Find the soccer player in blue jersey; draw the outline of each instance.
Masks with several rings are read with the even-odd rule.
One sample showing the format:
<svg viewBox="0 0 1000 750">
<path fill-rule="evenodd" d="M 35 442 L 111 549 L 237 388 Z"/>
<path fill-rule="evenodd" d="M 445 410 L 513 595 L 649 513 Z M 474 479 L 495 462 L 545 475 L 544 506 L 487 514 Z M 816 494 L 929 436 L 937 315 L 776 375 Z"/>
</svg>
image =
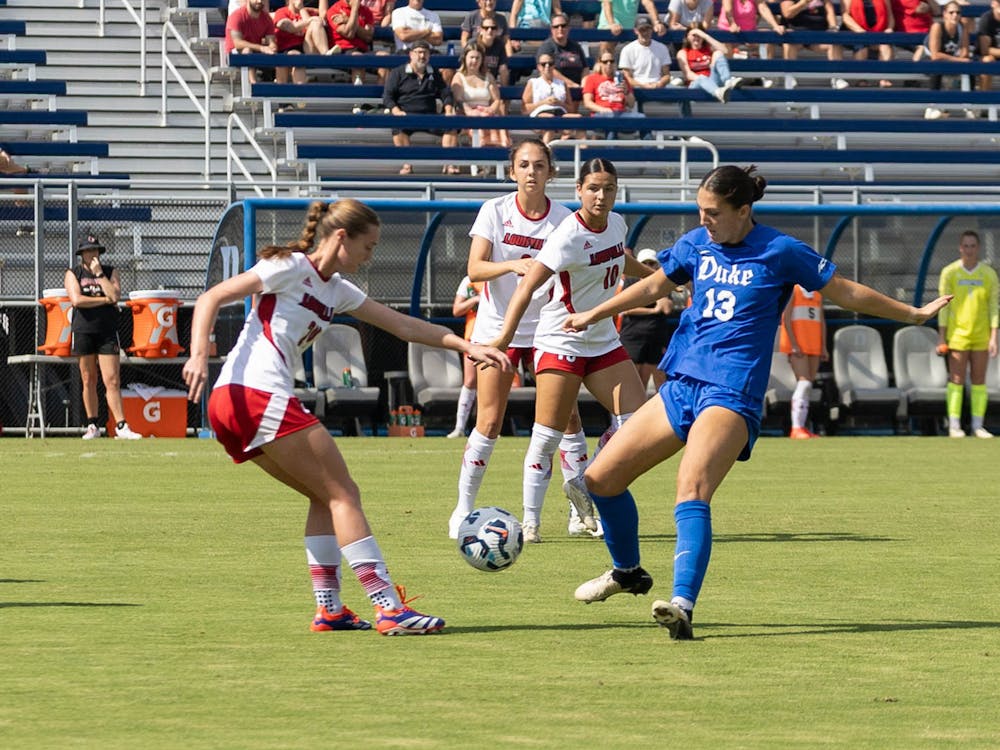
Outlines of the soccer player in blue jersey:
<svg viewBox="0 0 1000 750">
<path fill-rule="evenodd" d="M 581 477 L 564 487 L 573 502 L 583 507 L 590 497 L 599 509 L 614 569 L 579 586 L 574 596 L 584 602 L 602 601 L 617 593 L 645 594 L 652 588 L 652 578 L 640 565 L 637 506 L 627 487 L 639 476 L 686 447 L 677 471 L 675 510 L 677 533 L 672 600 L 653 602 L 653 617 L 675 640 L 692 640 L 692 612 L 709 563 L 712 539 L 710 505 L 714 493 L 736 460 L 748 460 L 758 433 L 775 332 L 795 283 L 849 310 L 918 325 L 930 319 L 952 299 L 945 295 L 918 309 L 837 275 L 835 266 L 803 242 L 754 221 L 751 206 L 763 196 L 767 181 L 750 169 L 728 165 L 713 170 L 701 182 L 697 197 L 701 225 L 658 254 L 661 269 L 591 310 L 568 315 L 563 326 L 568 331 L 581 331 L 598 321 L 666 295 L 675 286 L 692 282 L 692 299 L 660 365 L 669 377 L 657 396 L 649 400 L 620 428 Z"/>
</svg>

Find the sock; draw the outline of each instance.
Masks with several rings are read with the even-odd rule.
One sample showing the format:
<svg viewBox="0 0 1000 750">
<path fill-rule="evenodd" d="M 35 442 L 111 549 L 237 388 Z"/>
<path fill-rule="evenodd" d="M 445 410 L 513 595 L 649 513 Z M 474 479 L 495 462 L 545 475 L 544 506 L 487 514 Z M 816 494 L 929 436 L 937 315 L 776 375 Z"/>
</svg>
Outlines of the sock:
<svg viewBox="0 0 1000 750">
<path fill-rule="evenodd" d="M 469 416 L 476 399 L 477 391 L 473 388 L 469 388 L 463 385 L 461 389 L 458 401 L 456 415 L 455 431 L 459 431 L 464 433 Z"/>
<path fill-rule="evenodd" d="M 374 605 L 397 611 L 402 605 L 387 570 L 380 548 L 372 535 L 344 546 L 341 550 L 365 591 Z"/>
<path fill-rule="evenodd" d="M 588 462 L 586 435 L 582 430 L 576 433 L 563 435 L 558 447 L 560 455 L 560 466 L 564 482 L 580 475 L 584 470 Z"/>
<path fill-rule="evenodd" d="M 127 422 L 124 420 L 122 420 L 117 422 L 116 427 L 117 430 L 121 430 L 125 428 L 127 426 Z"/>
<path fill-rule="evenodd" d="M 683 502 L 675 506 L 674 514 L 677 531 L 677 540 L 675 548 L 674 565 L 673 597 L 681 597 L 691 602 L 692 608 L 697 599 L 710 560 L 712 541 L 711 516 L 709 504 L 697 499 Z"/>
<path fill-rule="evenodd" d="M 340 570 L 341 552 L 335 535 L 316 535 L 305 537 L 305 545 L 314 594 L 317 606 L 322 606 L 332 613 L 338 613 L 342 608 L 340 597 Z"/>
<path fill-rule="evenodd" d="M 638 567 L 640 563 L 638 529 L 638 513 L 634 499 L 629 490 L 618 495 L 607 497 L 590 494 L 600 514 L 604 531 L 605 543 L 615 568 L 628 570 Z"/>
<path fill-rule="evenodd" d="M 467 440 L 460 471 L 458 487 L 458 501 L 455 510 L 467 514 L 474 509 L 474 504 L 497 439 L 490 439 L 473 429 Z"/>
<path fill-rule="evenodd" d="M 973 430 L 982 428 L 987 407 L 988 401 L 988 393 L 986 384 L 970 385 L 970 402 L 971 424 Z"/>
<path fill-rule="evenodd" d="M 946 386 L 946 401 L 947 413 L 952 428 L 958 428 L 961 416 L 964 387 L 962 384 L 953 383 L 949 381 Z"/>
<path fill-rule="evenodd" d="M 800 380 L 796 382 L 796 386 L 791 399 L 791 423 L 793 428 L 804 428 L 808 414 L 809 406 L 809 398 L 812 386 L 810 382 L 805 380 Z"/>
<path fill-rule="evenodd" d="M 632 416 L 633 412 L 617 415 L 612 415 L 611 423 L 609 427 L 599 438 L 592 457 L 591 462 L 595 458 L 611 438 L 624 423 L 628 418 Z"/>
<path fill-rule="evenodd" d="M 88 416 L 87 419 L 87 424 L 100 428 L 99 417 L 95 416 L 92 417 Z"/>
<path fill-rule="evenodd" d="M 563 437 L 563 433 L 559 430 L 535 423 L 532 428 L 531 436 L 523 465 L 523 500 L 524 524 L 539 526 L 541 510 L 551 477 L 553 457 Z"/>
</svg>

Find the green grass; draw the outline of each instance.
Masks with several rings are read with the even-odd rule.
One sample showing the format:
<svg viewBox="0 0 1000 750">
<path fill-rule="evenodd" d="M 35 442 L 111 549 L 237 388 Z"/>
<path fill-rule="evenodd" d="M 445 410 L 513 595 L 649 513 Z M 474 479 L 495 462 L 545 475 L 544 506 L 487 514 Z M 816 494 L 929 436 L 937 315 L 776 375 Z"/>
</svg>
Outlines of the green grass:
<svg viewBox="0 0 1000 750">
<path fill-rule="evenodd" d="M 103 441 L 3 439 L 0 443 L 3 495 L 0 525 L 0 748 L 600 747 L 759 748 L 1000 748 L 1000 585 L 997 581 L 1000 517 L 996 442 L 929 438 L 831 438 L 806 442 L 764 438 L 750 463 L 738 465 L 714 499 L 714 557 L 695 617 L 697 642 L 674 643 L 648 617 L 651 598 L 669 594 L 673 545 L 672 501 L 676 459 L 636 482 L 645 564 L 657 580 L 650 597 L 619 597 L 587 607 L 572 600 L 574 586 L 608 566 L 603 543 L 565 536 L 565 501 L 553 486 L 544 512 L 542 545 L 530 547 L 510 571 L 485 575 L 462 563 L 445 535 L 462 447 L 456 440 L 339 439 L 395 579 L 425 597 L 414 605 L 449 621 L 442 636 L 386 639 L 372 632 L 312 634 L 307 627 L 313 607 L 301 540 L 305 503 L 252 466 L 233 466 L 214 442 L 194 440 Z M 525 439 L 500 440 L 480 500 L 520 512 L 520 469 Z M 348 571 L 344 598 L 357 612 L 368 612 L 363 593 Z"/>
</svg>

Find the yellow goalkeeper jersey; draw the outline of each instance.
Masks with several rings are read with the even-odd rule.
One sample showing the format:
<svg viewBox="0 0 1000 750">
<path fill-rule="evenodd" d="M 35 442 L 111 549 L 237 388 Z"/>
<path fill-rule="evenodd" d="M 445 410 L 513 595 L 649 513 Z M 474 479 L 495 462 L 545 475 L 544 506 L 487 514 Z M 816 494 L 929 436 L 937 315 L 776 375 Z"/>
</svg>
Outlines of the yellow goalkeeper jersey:
<svg viewBox="0 0 1000 750">
<path fill-rule="evenodd" d="M 955 299 L 939 312 L 938 326 L 946 330 L 946 340 L 950 348 L 965 351 L 985 350 L 988 346 L 991 328 L 998 328 L 998 278 L 995 270 L 981 261 L 971 270 L 965 270 L 961 260 L 957 260 L 943 268 L 939 282 L 939 295 L 952 294 Z"/>
</svg>

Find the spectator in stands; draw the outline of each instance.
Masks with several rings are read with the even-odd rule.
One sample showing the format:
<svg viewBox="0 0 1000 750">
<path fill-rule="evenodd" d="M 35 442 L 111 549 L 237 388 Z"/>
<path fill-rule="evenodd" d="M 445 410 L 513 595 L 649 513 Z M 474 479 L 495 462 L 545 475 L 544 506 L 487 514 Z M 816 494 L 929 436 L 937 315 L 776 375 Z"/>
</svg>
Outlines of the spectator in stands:
<svg viewBox="0 0 1000 750">
<path fill-rule="evenodd" d="M 9 176 L 18 176 L 30 173 L 30 169 L 17 163 L 9 153 L 0 147 L 0 175 Z"/>
<path fill-rule="evenodd" d="M 666 87 L 671 81 L 671 55 L 666 45 L 653 39 L 653 23 L 647 15 L 637 15 L 635 22 L 635 33 L 637 38 L 623 47 L 619 56 L 618 67 L 622 72 L 626 81 L 632 89 L 657 89 Z M 678 78 L 675 85 L 681 85 L 682 81 Z"/>
<path fill-rule="evenodd" d="M 935 0 L 891 0 L 891 6 L 897 29 L 904 33 L 920 33 L 925 34 L 929 32 L 935 18 L 941 8 Z"/>
<path fill-rule="evenodd" d="M 552 17 L 556 14 L 562 13 L 560 0 L 513 0 L 510 12 L 510 17 L 512 25 L 517 28 L 536 29 L 550 26 Z"/>
<path fill-rule="evenodd" d="M 678 61 L 682 75 L 687 82 L 690 89 L 699 88 L 705 91 L 723 103 L 728 102 L 732 91 L 742 85 L 744 79 L 731 75 L 726 54 L 728 48 L 699 27 L 691 27 L 685 37 L 682 48 L 678 53 Z"/>
<path fill-rule="evenodd" d="M 470 12 L 463 19 L 460 27 L 461 31 L 460 42 L 463 49 L 468 46 L 470 40 L 476 40 L 479 35 L 479 28 L 484 20 L 490 20 L 496 23 L 498 28 L 495 37 L 503 41 L 505 46 L 508 57 L 513 55 L 515 51 L 509 32 L 509 23 L 504 15 L 496 12 L 496 0 L 477 0 L 478 9 Z"/>
<path fill-rule="evenodd" d="M 616 71 L 613 53 L 609 51 L 601 54 L 595 71 L 585 78 L 583 84 L 583 103 L 585 108 L 590 111 L 595 118 L 645 118 L 644 114 L 634 110 L 635 98 L 631 88 L 621 73 Z M 616 132 L 607 133 L 606 140 L 616 140 Z M 649 131 L 639 131 L 646 135 Z"/>
<path fill-rule="evenodd" d="M 554 58 L 549 53 L 539 53 L 537 63 L 538 75 L 529 79 L 526 84 L 522 96 L 522 112 L 532 117 L 557 117 L 578 118 L 579 113 L 569 113 L 569 96 L 565 81 L 554 76 Z M 556 137 L 558 131 L 546 130 L 541 133 L 542 141 L 547 144 Z M 571 137 L 571 132 L 565 129 L 562 133 L 563 140 Z"/>
<path fill-rule="evenodd" d="M 998 278 L 995 270 L 980 260 L 980 237 L 975 231 L 967 230 L 961 234 L 958 259 L 942 270 L 939 281 L 940 295 L 954 295 L 951 305 L 938 313 L 939 339 L 938 351 L 947 354 L 949 373 L 946 396 L 950 438 L 966 437 L 961 425 L 962 403 L 967 374 L 970 385 L 971 428 L 975 437 L 984 438 L 994 437 L 983 426 L 988 397 L 985 381 L 989 358 L 998 356 L 998 328 L 1000 321 Z"/>
<path fill-rule="evenodd" d="M 961 6 L 953 0 L 944 6 L 942 19 L 933 24 L 924 41 L 923 49 L 926 56 L 933 61 L 970 62 L 968 33 L 961 19 Z M 945 112 L 936 107 L 927 107 L 924 115 L 926 119 L 938 119 L 945 116 Z M 943 75 L 932 73 L 929 77 L 931 90 L 941 90 Z"/>
<path fill-rule="evenodd" d="M 442 25 L 438 13 L 424 9 L 424 0 L 408 0 L 407 5 L 393 10 L 391 16 L 391 25 L 396 41 L 396 52 L 407 52 L 416 40 L 425 41 L 428 45 L 428 49 L 432 49 L 443 43 L 444 38 Z"/>
<path fill-rule="evenodd" d="M 894 31 L 895 21 L 890 0 L 847 0 L 843 6 L 842 21 L 845 28 L 856 33 L 890 33 Z M 878 44 L 876 50 L 881 61 L 889 61 L 893 59 L 894 53 L 892 44 Z M 855 49 L 854 60 L 864 60 L 868 58 L 870 48 L 866 45 Z M 882 87 L 891 87 L 892 83 L 887 79 L 881 79 L 878 85 Z"/>
<path fill-rule="evenodd" d="M 323 18 L 315 10 L 304 7 L 304 0 L 287 0 L 286 5 L 276 11 L 273 15 L 276 32 L 277 52 L 285 54 L 326 54 L 329 49 L 328 40 Z M 298 85 L 306 82 L 306 68 L 293 66 L 292 68 L 283 67 L 276 69 L 275 74 L 277 83 L 287 83 L 291 73 L 291 80 Z"/>
<path fill-rule="evenodd" d="M 1000 0 L 991 0 L 990 9 L 980 16 L 977 28 L 977 43 L 981 62 L 995 62 L 1000 60 Z M 992 74 L 980 74 L 980 90 L 987 91 L 992 89 Z"/>
<path fill-rule="evenodd" d="M 361 4 L 372 12 L 373 22 L 376 28 L 381 27 L 391 27 L 391 15 L 395 0 L 362 0 Z M 326 0 L 320 0 L 320 2 L 326 2 Z"/>
<path fill-rule="evenodd" d="M 675 30 L 685 30 L 693 26 L 699 26 L 706 29 L 711 27 L 714 16 L 714 5 L 712 0 L 670 0 L 666 17 L 669 28 Z"/>
<path fill-rule="evenodd" d="M 787 29 L 791 30 L 820 31 L 837 32 L 839 28 L 832 0 L 782 0 L 780 7 L 782 18 Z M 826 53 L 828 61 L 835 62 L 841 61 L 843 57 L 842 46 L 835 44 L 805 45 L 817 51 Z M 800 49 L 803 45 L 785 43 L 783 47 L 784 60 L 796 60 Z M 848 82 L 840 77 L 832 77 L 831 86 L 836 89 L 848 88 Z M 785 80 L 785 89 L 795 89 L 798 83 L 793 75 L 786 75 Z"/>
<path fill-rule="evenodd" d="M 78 356 L 87 426 L 82 438 L 86 440 L 100 437 L 99 405 L 97 384 L 98 370 L 105 387 L 108 410 L 116 424 L 115 439 L 139 440 L 142 436 L 132 431 L 126 422 L 120 387 L 120 348 L 118 336 L 118 302 L 122 293 L 117 269 L 100 261 L 105 248 L 94 235 L 88 235 L 79 243 L 76 254 L 80 256 L 80 263 L 64 273 L 64 285 L 73 308 L 71 354 Z"/>
<path fill-rule="evenodd" d="M 505 43 L 501 37 L 499 24 L 494 20 L 484 19 L 481 23 L 475 42 L 482 52 L 484 70 L 496 79 L 501 86 L 510 85 L 510 73 L 508 65 L 508 55 Z"/>
<path fill-rule="evenodd" d="M 410 114 L 437 114 L 439 100 L 445 116 L 454 114 L 452 93 L 439 72 L 429 65 L 430 45 L 424 38 L 410 42 L 409 56 L 410 62 L 393 69 L 388 74 L 384 89 L 383 106 L 394 115 L 403 116 Z M 416 130 L 399 128 L 393 130 L 393 143 L 399 147 L 410 145 L 410 137 Z M 427 131 L 442 137 L 442 147 L 453 147 L 457 145 L 457 135 L 454 130 L 442 130 Z M 459 170 L 455 165 L 446 165 L 441 171 L 446 174 L 457 174 Z M 409 163 L 404 163 L 399 173 L 405 175 L 412 174 L 413 170 Z"/>
<path fill-rule="evenodd" d="M 483 69 L 483 54 L 477 45 L 469 44 L 461 53 L 459 67 L 452 80 L 451 87 L 455 110 L 463 115 L 490 117 L 501 114 L 502 104 L 496 79 Z M 478 134 L 478 145 L 502 146 L 510 148 L 510 137 L 507 131 L 502 129 L 479 129 Z M 476 137 L 470 130 L 470 135 L 475 141 Z"/>
<path fill-rule="evenodd" d="M 640 4 L 650 18 L 655 19 L 654 30 L 657 35 L 666 34 L 666 27 L 660 19 L 653 0 L 602 0 L 602 8 L 598 21 L 598 29 L 609 30 L 616 38 L 626 29 L 634 28 L 635 21 Z M 600 57 L 606 52 L 614 53 L 617 45 L 615 42 L 600 42 Z M 710 6 L 712 0 L 707 0 Z"/>
<path fill-rule="evenodd" d="M 247 0 L 245 5 L 229 15 L 226 24 L 225 50 L 227 54 L 253 52 L 267 54 L 277 53 L 276 31 L 274 23 L 265 6 L 265 0 Z M 252 84 L 257 82 L 257 71 L 252 68 L 247 71 Z"/>
<path fill-rule="evenodd" d="M 326 16 L 330 37 L 330 50 L 354 54 L 363 54 L 370 51 L 374 37 L 375 23 L 371 10 L 362 4 L 360 0 L 337 0 L 329 9 Z M 362 85 L 364 81 L 364 68 L 356 68 L 351 71 L 354 85 Z M 381 79 L 385 74 L 380 74 Z"/>
<path fill-rule="evenodd" d="M 583 77 L 589 73 L 586 56 L 583 49 L 579 43 L 569 38 L 570 29 L 569 18 L 565 13 L 557 13 L 552 15 L 551 36 L 542 43 L 538 51 L 538 59 L 545 55 L 551 56 L 554 61 L 554 76 L 565 84 L 567 89 L 567 112 L 576 114 L 579 110 L 579 101 L 573 98 L 572 89 L 581 89 Z"/>
<path fill-rule="evenodd" d="M 758 27 L 762 17 L 775 33 L 784 35 L 785 27 L 775 16 L 767 0 L 722 0 L 721 8 L 717 23 L 717 27 L 721 30 L 738 33 L 742 31 L 755 31 Z M 730 56 L 734 58 L 753 56 L 753 45 L 738 49 L 735 45 L 730 48 Z M 772 60 L 775 56 L 775 45 L 768 44 L 766 57 Z M 763 84 L 767 89 L 774 84 L 771 78 L 762 78 Z"/>
</svg>

